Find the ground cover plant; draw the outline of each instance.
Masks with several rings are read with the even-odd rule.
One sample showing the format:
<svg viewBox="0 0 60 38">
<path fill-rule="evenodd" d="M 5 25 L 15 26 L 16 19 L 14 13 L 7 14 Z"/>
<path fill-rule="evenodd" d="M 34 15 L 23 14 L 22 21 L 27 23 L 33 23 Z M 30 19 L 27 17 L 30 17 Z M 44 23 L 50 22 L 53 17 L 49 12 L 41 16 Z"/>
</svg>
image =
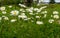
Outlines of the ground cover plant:
<svg viewBox="0 0 60 38">
<path fill-rule="evenodd" d="M 13 5 L 5 5 L 0 7 L 0 38 L 60 38 L 60 4 L 56 4 L 42 5 L 35 5 L 37 6 L 34 5 L 30 7 L 26 7 L 25 5 L 19 4 L 19 6 Z"/>
</svg>

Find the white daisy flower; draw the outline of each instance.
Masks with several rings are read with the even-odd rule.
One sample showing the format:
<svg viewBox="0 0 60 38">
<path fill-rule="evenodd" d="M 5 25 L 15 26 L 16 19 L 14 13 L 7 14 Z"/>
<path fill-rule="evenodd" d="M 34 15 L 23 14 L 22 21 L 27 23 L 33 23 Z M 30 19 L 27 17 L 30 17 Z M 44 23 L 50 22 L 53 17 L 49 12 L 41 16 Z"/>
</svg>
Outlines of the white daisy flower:
<svg viewBox="0 0 60 38">
<path fill-rule="evenodd" d="M 58 19 L 59 19 L 59 15 L 54 15 L 53 18 Z"/>
<path fill-rule="evenodd" d="M 54 19 L 49 19 L 48 21 L 49 23 L 53 23 L 54 21 Z"/>
<path fill-rule="evenodd" d="M 26 8 L 26 6 L 24 5 L 19 3 L 19 6 Z"/>
<path fill-rule="evenodd" d="M 40 18 L 40 16 L 36 16 L 36 18 Z"/>
<path fill-rule="evenodd" d="M 35 15 L 33 13 L 29 13 L 31 15 Z"/>
<path fill-rule="evenodd" d="M 42 24 L 44 23 L 41 21 L 38 21 L 35 23 L 39 25 Z"/>
<path fill-rule="evenodd" d="M 16 19 L 12 19 L 11 22 L 16 22 L 17 20 Z"/>
<path fill-rule="evenodd" d="M 19 12 L 18 10 L 14 10 L 10 12 L 12 14 L 10 15 L 16 16 L 20 13 Z"/>
<path fill-rule="evenodd" d="M 22 18 L 23 19 L 28 17 L 24 14 L 26 13 L 21 13 L 21 15 L 18 15 L 18 18 Z"/>
<path fill-rule="evenodd" d="M 5 7 L 0 7 L 0 10 L 3 11 L 5 10 Z"/>
<path fill-rule="evenodd" d="M 11 4 L 10 6 L 7 7 L 12 8 Z"/>
<path fill-rule="evenodd" d="M 6 11 L 2 11 L 2 14 L 6 14 Z"/>
<path fill-rule="evenodd" d="M 34 11 L 40 10 L 38 8 L 34 8 Z"/>
<path fill-rule="evenodd" d="M 47 14 L 47 11 L 43 11 L 43 12 L 40 13 L 42 14 Z"/>
<path fill-rule="evenodd" d="M 9 18 L 5 16 L 4 19 L 5 20 L 9 20 Z"/>
<path fill-rule="evenodd" d="M 32 7 L 29 9 L 33 10 L 35 8 Z"/>
<path fill-rule="evenodd" d="M 34 11 L 29 8 L 25 10 L 28 12 L 32 12 Z"/>
<path fill-rule="evenodd" d="M 53 14 L 59 14 L 59 12 L 57 11 L 53 11 Z"/>
</svg>

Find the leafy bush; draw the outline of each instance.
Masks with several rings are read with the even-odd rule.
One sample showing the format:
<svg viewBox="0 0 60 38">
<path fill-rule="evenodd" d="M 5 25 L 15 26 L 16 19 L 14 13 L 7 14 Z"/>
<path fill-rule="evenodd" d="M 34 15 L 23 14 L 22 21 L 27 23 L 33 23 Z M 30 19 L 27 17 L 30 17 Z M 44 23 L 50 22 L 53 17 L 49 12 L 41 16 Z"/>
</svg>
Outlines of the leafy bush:
<svg viewBox="0 0 60 38">
<path fill-rule="evenodd" d="M 0 0 L 0 3 L 1 5 L 6 4 L 16 4 L 21 3 L 25 0 Z"/>
</svg>

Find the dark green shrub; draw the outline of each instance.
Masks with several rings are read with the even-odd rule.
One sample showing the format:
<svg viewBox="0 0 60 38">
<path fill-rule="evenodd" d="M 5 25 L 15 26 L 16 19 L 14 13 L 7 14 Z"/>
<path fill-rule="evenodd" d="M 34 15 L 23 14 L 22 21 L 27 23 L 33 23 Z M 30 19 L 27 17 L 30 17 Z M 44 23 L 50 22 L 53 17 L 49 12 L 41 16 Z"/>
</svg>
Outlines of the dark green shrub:
<svg viewBox="0 0 60 38">
<path fill-rule="evenodd" d="M 0 0 L 0 4 L 2 5 L 7 4 L 14 4 L 23 3 L 24 0 Z"/>
</svg>

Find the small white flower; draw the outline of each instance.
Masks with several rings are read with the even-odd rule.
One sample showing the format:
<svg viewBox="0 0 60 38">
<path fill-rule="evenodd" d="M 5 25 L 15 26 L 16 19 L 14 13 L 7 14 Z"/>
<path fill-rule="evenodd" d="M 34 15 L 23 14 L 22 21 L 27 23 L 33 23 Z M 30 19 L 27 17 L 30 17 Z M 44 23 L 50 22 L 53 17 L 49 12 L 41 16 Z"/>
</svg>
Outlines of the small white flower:
<svg viewBox="0 0 60 38">
<path fill-rule="evenodd" d="M 19 6 L 26 8 L 26 6 L 24 5 L 19 3 Z"/>
<path fill-rule="evenodd" d="M 58 19 L 59 19 L 59 15 L 54 15 L 53 18 Z"/>
<path fill-rule="evenodd" d="M 35 23 L 39 25 L 42 24 L 44 23 L 41 21 L 38 21 Z"/>
<path fill-rule="evenodd" d="M 43 12 L 40 13 L 42 14 L 47 14 L 47 11 L 43 11 Z"/>
<path fill-rule="evenodd" d="M 9 18 L 5 16 L 4 19 L 5 20 L 9 20 Z"/>
<path fill-rule="evenodd" d="M 29 13 L 31 15 L 35 15 L 33 13 Z"/>
<path fill-rule="evenodd" d="M 36 18 L 40 18 L 40 16 L 36 16 Z"/>
<path fill-rule="evenodd" d="M 25 10 L 28 12 L 32 12 L 34 11 L 29 8 Z"/>
<path fill-rule="evenodd" d="M 6 11 L 2 11 L 2 14 L 6 14 Z"/>
<path fill-rule="evenodd" d="M 48 21 L 49 23 L 53 23 L 54 21 L 54 19 L 49 19 Z"/>
<path fill-rule="evenodd" d="M 14 10 L 10 12 L 11 14 L 11 15 L 15 16 L 19 14 L 19 11 L 18 10 Z"/>
<path fill-rule="evenodd" d="M 16 19 L 12 19 L 11 22 L 16 22 L 17 20 Z"/>
<path fill-rule="evenodd" d="M 22 18 L 23 19 L 28 17 L 24 14 L 26 13 L 21 13 L 21 15 L 18 15 L 18 18 Z"/>
<path fill-rule="evenodd" d="M 34 11 L 40 10 L 38 8 L 34 8 Z"/>
<path fill-rule="evenodd" d="M 12 8 L 11 4 L 10 6 L 7 7 Z"/>
<path fill-rule="evenodd" d="M 59 12 L 57 11 L 53 11 L 53 14 L 59 14 Z"/>
<path fill-rule="evenodd" d="M 3 11 L 5 10 L 5 7 L 0 7 L 0 10 Z"/>
</svg>

